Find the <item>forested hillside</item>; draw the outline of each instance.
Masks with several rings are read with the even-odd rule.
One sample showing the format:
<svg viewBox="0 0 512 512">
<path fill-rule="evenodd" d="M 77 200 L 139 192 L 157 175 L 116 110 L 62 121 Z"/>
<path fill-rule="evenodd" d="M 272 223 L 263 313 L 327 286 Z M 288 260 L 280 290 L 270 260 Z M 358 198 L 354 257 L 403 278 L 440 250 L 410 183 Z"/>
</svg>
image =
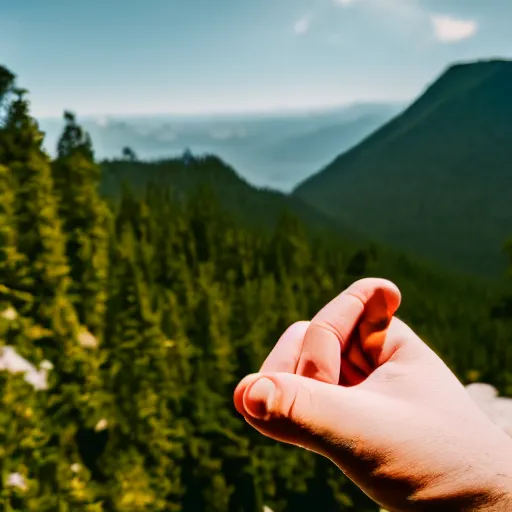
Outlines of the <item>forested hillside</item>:
<svg viewBox="0 0 512 512">
<path fill-rule="evenodd" d="M 116 189 L 116 199 L 108 203 L 100 194 L 101 168 L 95 161 L 91 140 L 71 114 L 66 114 L 57 157 L 52 161 L 41 149 L 43 136 L 31 115 L 26 92 L 15 88 L 14 76 L 0 67 L 0 397 L 0 503 L 5 512 L 104 511 L 262 512 L 264 503 L 277 512 L 321 510 L 326 512 L 378 510 L 331 463 L 309 452 L 275 443 L 254 432 L 234 410 L 231 396 L 238 379 L 256 370 L 280 335 L 292 322 L 310 317 L 350 283 L 366 274 L 392 278 L 401 288 L 405 300 L 399 314 L 438 351 L 465 382 L 483 379 L 506 393 L 512 393 L 512 361 L 510 316 L 499 290 L 422 266 L 409 258 L 364 245 L 347 244 L 336 230 L 314 236 L 311 225 L 306 226 L 275 194 L 253 191 L 259 214 L 276 215 L 277 221 L 255 226 L 238 219 L 211 182 L 224 183 L 218 161 L 213 157 L 193 162 L 198 175 L 211 176 L 209 186 L 181 190 L 178 195 L 157 179 L 145 181 L 142 187 Z M 129 173 L 144 169 L 146 164 L 110 163 L 106 174 L 126 165 Z M 185 169 L 191 164 L 188 155 L 171 165 Z"/>
<path fill-rule="evenodd" d="M 336 220 L 319 212 L 300 199 L 273 190 L 255 188 L 245 181 L 236 171 L 214 155 L 195 156 L 187 150 L 182 157 L 152 162 L 129 161 L 129 159 L 104 161 L 101 165 L 103 174 L 100 189 L 102 195 L 115 203 L 126 185 L 138 196 L 142 198 L 149 183 L 169 189 L 172 196 L 179 201 L 202 188 L 210 189 L 238 224 L 259 228 L 275 228 L 281 211 L 286 210 L 295 215 L 310 227 L 319 230 L 328 230 L 351 239 L 359 238 L 356 234 Z"/>
<path fill-rule="evenodd" d="M 340 156 L 324 169 L 301 184 L 294 194 L 320 211 L 373 238 L 458 270 L 494 277 L 503 275 L 506 264 L 502 241 L 509 235 L 512 220 L 512 61 L 485 61 L 452 66 L 408 109 L 358 145 Z"/>
</svg>

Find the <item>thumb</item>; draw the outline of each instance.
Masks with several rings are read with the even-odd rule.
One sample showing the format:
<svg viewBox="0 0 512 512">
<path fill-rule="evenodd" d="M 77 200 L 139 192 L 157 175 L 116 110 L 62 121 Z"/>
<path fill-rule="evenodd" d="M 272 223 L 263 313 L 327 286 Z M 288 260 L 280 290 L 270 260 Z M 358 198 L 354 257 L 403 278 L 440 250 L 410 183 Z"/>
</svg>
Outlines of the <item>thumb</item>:
<svg viewBox="0 0 512 512">
<path fill-rule="evenodd" d="M 245 418 L 248 423 L 261 433 L 275 440 L 303 447 L 331 458 L 334 449 L 338 452 L 342 449 L 350 450 L 360 431 L 361 421 L 366 422 L 364 417 L 372 414 L 371 401 L 363 389 L 341 387 L 294 374 L 283 373 L 251 374 L 241 381 L 234 393 L 234 400 L 236 408 Z M 366 418 L 371 422 L 372 418 Z"/>
</svg>

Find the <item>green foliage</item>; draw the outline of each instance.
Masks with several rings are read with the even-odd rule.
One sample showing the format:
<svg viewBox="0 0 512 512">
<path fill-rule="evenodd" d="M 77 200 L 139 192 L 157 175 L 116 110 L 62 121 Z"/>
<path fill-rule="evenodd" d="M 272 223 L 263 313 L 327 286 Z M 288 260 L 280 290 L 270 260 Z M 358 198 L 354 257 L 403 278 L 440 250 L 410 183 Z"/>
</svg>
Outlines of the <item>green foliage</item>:
<svg viewBox="0 0 512 512">
<path fill-rule="evenodd" d="M 22 287 L 29 285 L 25 279 L 27 267 L 25 259 L 18 250 L 18 235 L 16 227 L 15 206 L 15 198 L 13 178 L 12 174 L 8 168 L 4 166 L 0 166 L 0 282 L 6 288 L 11 289 L 15 286 Z"/>
<path fill-rule="evenodd" d="M 90 138 L 76 122 L 74 115 L 65 112 L 65 128 L 58 144 L 58 157 L 52 166 L 55 193 L 59 207 L 59 215 L 63 223 L 63 229 L 67 233 L 66 254 L 70 266 L 71 288 L 69 292 L 81 323 L 87 325 L 91 332 L 97 336 L 101 334 L 103 327 L 107 294 L 106 290 L 108 281 L 110 213 L 105 203 L 99 196 L 98 189 L 100 178 L 100 169 L 93 159 L 93 152 Z"/>
<path fill-rule="evenodd" d="M 40 135 L 23 93 L 12 97 L 5 122 L 0 127 L 0 359 L 14 352 L 31 364 L 40 381 L 35 382 L 3 361 L 0 380 L 0 505 L 6 511 L 112 512 L 155 511 L 261 512 L 265 503 L 274 510 L 375 511 L 376 507 L 329 462 L 309 452 L 271 442 L 251 429 L 234 411 L 231 394 L 238 380 L 259 367 L 283 331 L 294 321 L 307 319 L 354 280 L 374 274 L 394 280 L 405 296 L 400 314 L 444 358 L 463 380 L 484 379 L 504 391 L 511 385 L 512 352 L 508 349 L 512 323 L 491 308 L 501 300 L 501 290 L 474 280 L 454 276 L 385 249 L 340 236 L 343 231 L 336 223 L 323 231 L 315 230 L 324 220 L 298 200 L 252 188 L 215 157 L 196 158 L 189 152 L 180 159 L 154 163 L 124 161 L 95 164 L 89 140 L 72 115 L 67 113 L 57 159 L 52 162 L 41 150 Z M 110 210 L 97 190 L 111 193 Z"/>
<path fill-rule="evenodd" d="M 61 159 L 80 153 L 87 161 L 92 161 L 94 156 L 91 139 L 88 133 L 83 130 L 81 126 L 77 124 L 75 115 L 71 112 L 67 111 L 64 114 L 65 128 L 58 142 L 57 149 L 58 158 Z M 97 177 L 93 171 L 91 178 L 93 181 Z"/>
<path fill-rule="evenodd" d="M 0 66 L 0 106 L 1 108 L 6 97 L 11 91 L 15 81 L 15 76 L 9 69 L 4 66 Z"/>
</svg>

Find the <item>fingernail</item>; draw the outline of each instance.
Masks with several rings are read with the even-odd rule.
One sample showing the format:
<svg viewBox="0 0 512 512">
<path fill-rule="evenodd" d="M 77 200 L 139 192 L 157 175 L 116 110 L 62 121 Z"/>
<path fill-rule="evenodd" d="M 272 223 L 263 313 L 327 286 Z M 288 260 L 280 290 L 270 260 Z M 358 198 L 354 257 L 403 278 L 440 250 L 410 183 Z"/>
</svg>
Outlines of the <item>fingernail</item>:
<svg viewBox="0 0 512 512">
<path fill-rule="evenodd" d="M 264 419 L 267 415 L 269 410 L 271 409 L 275 393 L 275 385 L 269 378 L 261 378 L 251 385 L 246 391 L 244 397 L 244 406 L 248 413 L 253 417 L 257 419 Z"/>
</svg>

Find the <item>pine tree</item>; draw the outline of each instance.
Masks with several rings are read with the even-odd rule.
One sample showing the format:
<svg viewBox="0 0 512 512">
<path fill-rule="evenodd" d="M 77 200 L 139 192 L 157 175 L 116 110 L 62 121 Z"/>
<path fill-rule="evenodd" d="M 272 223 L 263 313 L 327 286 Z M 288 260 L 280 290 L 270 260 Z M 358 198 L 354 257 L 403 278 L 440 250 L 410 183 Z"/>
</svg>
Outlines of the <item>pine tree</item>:
<svg viewBox="0 0 512 512">
<path fill-rule="evenodd" d="M 74 503 L 76 510 L 87 503 L 92 504 L 94 497 L 87 492 L 73 499 L 72 476 L 69 460 L 78 454 L 74 436 L 79 424 L 94 420 L 95 411 L 101 401 L 97 394 L 98 386 L 98 359 L 78 342 L 79 326 L 76 315 L 68 296 L 70 280 L 68 263 L 65 252 L 66 238 L 58 215 L 49 158 L 41 149 L 42 136 L 35 121 L 30 117 L 28 103 L 24 91 L 16 90 L 14 100 L 8 105 L 6 119 L 0 132 L 0 160 L 9 167 L 10 174 L 2 178 L 4 192 L 8 205 L 5 210 L 11 230 L 4 230 L 9 241 L 12 256 L 14 243 L 20 256 L 10 260 L 12 287 L 16 292 L 22 291 L 24 303 L 19 312 L 25 321 L 23 330 L 9 330 L 5 339 L 6 343 L 20 349 L 36 363 L 42 359 L 49 360 L 52 365 L 46 398 L 45 413 L 52 421 L 45 433 L 48 441 L 47 449 L 53 453 L 52 457 L 31 468 L 29 478 L 35 479 L 33 499 L 37 501 L 39 510 L 56 510 L 57 504 L 63 512 L 68 504 Z M 12 264 L 20 264 L 16 274 L 12 274 Z M 31 504 L 29 510 L 35 510 Z"/>
<path fill-rule="evenodd" d="M 96 337 L 101 337 L 103 331 L 106 302 L 106 286 L 108 277 L 109 231 L 110 215 L 106 204 L 100 197 L 98 191 L 100 176 L 100 169 L 93 159 L 92 143 L 89 136 L 77 123 L 73 113 L 66 112 L 64 116 L 66 124 L 64 131 L 58 143 L 58 157 L 52 167 L 56 194 L 58 199 L 60 217 L 63 221 L 63 228 L 67 235 L 66 252 L 71 269 L 70 274 L 72 281 L 69 293 L 73 296 L 73 302 L 81 323 Z"/>
<path fill-rule="evenodd" d="M 7 95 L 11 90 L 14 84 L 15 80 L 15 76 L 9 69 L 4 66 L 0 65 L 0 106 Z"/>
<path fill-rule="evenodd" d="M 29 287 L 29 282 L 26 277 L 27 265 L 26 258 L 18 251 L 18 235 L 15 214 L 15 195 L 14 182 L 12 174 L 8 168 L 0 165 L 0 286 L 0 297 L 9 297 L 16 302 L 16 297 L 19 297 L 21 292 Z"/>
<path fill-rule="evenodd" d="M 127 147 L 124 147 L 122 151 L 122 155 L 124 159 L 130 162 L 134 162 L 137 161 L 137 157 L 135 153 L 130 147 L 126 146 Z"/>
<path fill-rule="evenodd" d="M 158 315 L 152 310 L 150 294 L 139 265 L 140 260 L 135 236 L 131 224 L 127 223 L 121 229 L 115 263 L 115 278 L 112 282 L 111 299 L 108 310 L 109 323 L 112 327 L 105 341 L 108 354 L 106 365 L 108 373 L 106 379 L 115 403 L 109 419 L 109 442 L 102 460 L 105 473 L 113 484 L 113 494 L 109 497 L 115 510 L 178 510 L 181 490 L 179 462 L 182 452 L 183 427 L 178 417 L 176 404 L 179 393 L 179 363 L 174 358 L 175 345 L 171 340 L 167 340 L 160 329 Z M 132 477 L 140 479 L 145 475 L 145 482 L 141 480 L 135 488 L 140 491 L 132 495 L 130 503 L 126 504 L 127 497 L 123 495 Z M 119 465 L 118 454 L 120 449 L 128 444 L 134 447 L 126 453 L 126 463 Z"/>
</svg>

